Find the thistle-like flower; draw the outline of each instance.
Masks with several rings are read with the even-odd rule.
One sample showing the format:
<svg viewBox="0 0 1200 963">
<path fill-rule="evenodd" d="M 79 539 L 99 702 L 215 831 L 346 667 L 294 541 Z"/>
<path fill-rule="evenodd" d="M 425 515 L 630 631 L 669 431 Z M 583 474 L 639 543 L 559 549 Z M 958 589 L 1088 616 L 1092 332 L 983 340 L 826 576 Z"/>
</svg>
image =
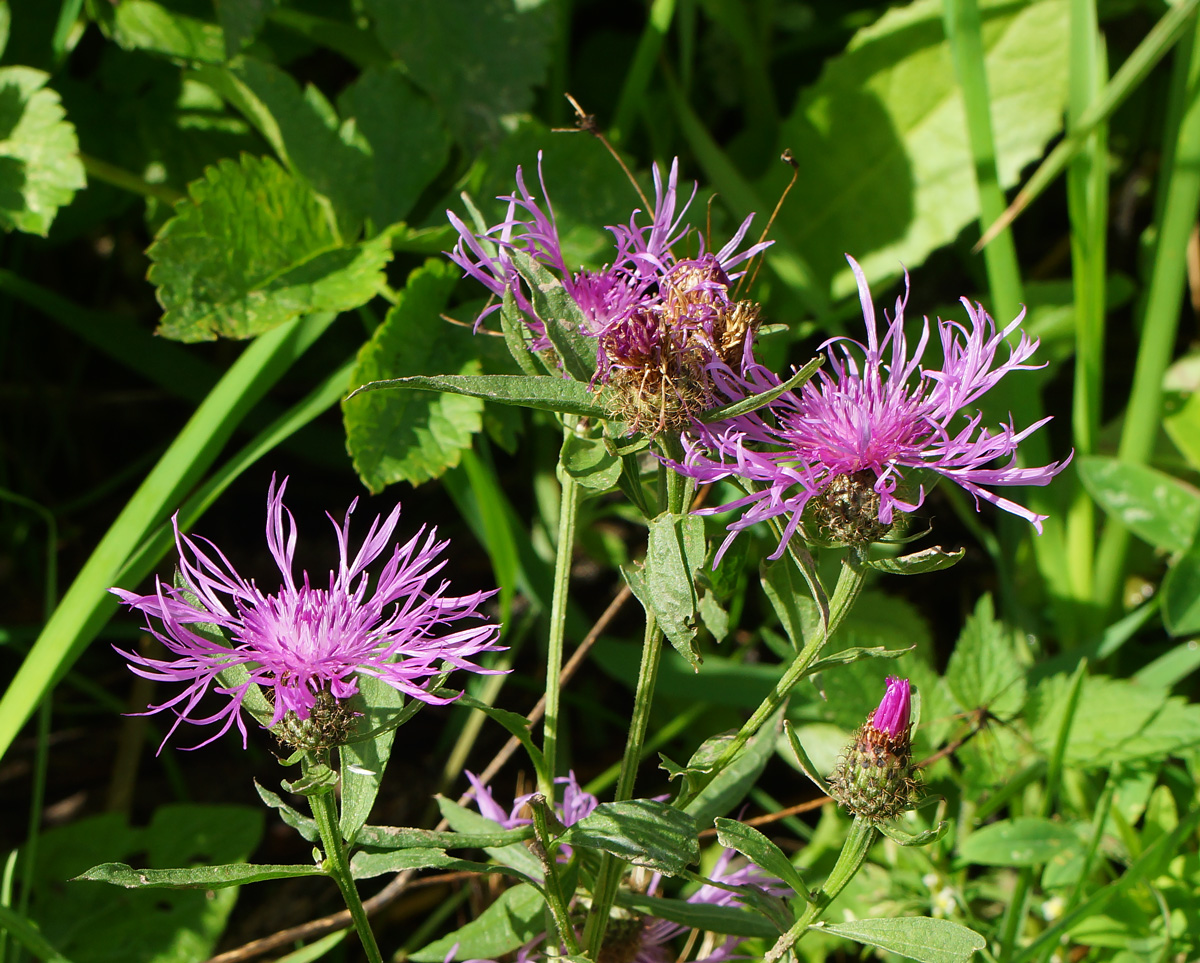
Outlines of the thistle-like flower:
<svg viewBox="0 0 1200 963">
<path fill-rule="evenodd" d="M 916 790 L 911 759 L 911 696 L 909 680 L 888 676 L 885 693 L 878 707 L 859 729 L 828 780 L 832 796 L 852 814 L 876 821 L 892 818 L 909 808 Z"/>
<path fill-rule="evenodd" d="M 539 157 L 542 203 L 527 188 L 520 167 L 516 172 L 517 193 L 503 198 L 509 205 L 505 221 L 477 235 L 450 211 L 446 213 L 461 237 L 449 257 L 500 299 L 509 292 L 534 335 L 533 350 L 549 349 L 544 319 L 539 317 L 528 286 L 513 263 L 513 252 L 525 253 L 555 274 L 580 311 L 582 332 L 596 339 L 597 371 L 593 381 L 611 387 L 615 415 L 636 430 L 682 429 L 703 409 L 724 401 L 714 387 L 714 372 L 738 374 L 753 360 L 749 349 L 758 323 L 758 304 L 736 299 L 732 284 L 741 276 L 735 269 L 769 245 L 764 241 L 739 251 L 754 215 L 747 217 L 726 245 L 714 253 L 705 251 L 703 239 L 697 240 L 698 254 L 685 258 L 674 253 L 691 233 L 682 223 L 691 199 L 677 212 L 678 161 L 673 161 L 665 186 L 659 168 L 654 165 L 655 204 L 649 225 L 640 225 L 636 209 L 627 224 L 608 227 L 616 241 L 613 262 L 599 271 L 571 270 L 566 264 L 555 218 L 542 177 Z M 500 305 L 493 305 L 480 314 L 477 324 Z"/>
<path fill-rule="evenodd" d="M 982 414 L 969 409 L 1007 374 L 1040 366 L 1026 363 L 1039 344 L 1023 332 L 1006 359 L 996 364 L 996 354 L 1007 337 L 1020 326 L 1024 312 L 1000 331 L 981 305 L 963 299 L 970 326 L 951 321 L 936 322 L 944 359 L 941 369 L 924 369 L 920 363 L 931 333 L 928 318 L 912 351 L 903 328 L 908 286 L 881 338 L 865 276 L 855 260 L 848 258 L 857 280 L 866 327 L 866 344 L 839 336 L 822 344 L 828 365 L 798 391 L 785 393 L 766 408 L 709 427 L 699 426 L 679 470 L 706 483 L 737 475 L 754 488 L 747 496 L 706 512 L 746 509 L 731 525 L 722 552 L 739 531 L 759 521 L 788 515 L 780 544 L 771 557 L 779 557 L 810 503 L 820 534 L 835 541 L 861 544 L 877 539 L 893 525 L 895 511 L 912 512 L 924 502 L 925 488 L 919 485 L 910 495 L 899 488 L 905 469 L 924 469 L 950 480 L 980 498 L 1031 522 L 1040 534 L 1044 517 L 984 486 L 1046 485 L 1071 458 L 1042 467 L 1018 467 L 1015 462 L 1019 443 L 1051 419 L 1045 418 L 1018 432 L 1011 422 L 990 430 L 982 426 Z M 761 391 L 780 384 L 777 377 L 758 366 L 748 373 L 753 390 Z"/>
<path fill-rule="evenodd" d="M 398 504 L 382 523 L 377 516 L 356 555 L 350 556 L 349 524 L 357 499 L 352 502 L 340 527 L 332 517 L 339 551 L 338 570 L 330 572 L 328 588 L 313 588 L 305 571 L 297 581 L 292 570 L 298 535 L 293 517 L 282 504 L 287 479 L 277 486 L 272 478 L 267 501 L 266 543 L 282 574 L 282 585 L 271 595 L 238 574 L 222 551 L 206 539 L 191 539 L 175 529 L 179 560 L 179 585 L 157 583 L 154 594 L 140 595 L 117 588 L 110 591 L 148 617 L 147 630 L 165 645 L 174 658 L 157 659 L 121 650 L 135 674 L 157 681 L 185 684 L 183 691 L 143 714 L 171 709 L 177 717 L 163 745 L 182 721 L 197 725 L 221 724 L 217 732 L 199 745 L 214 741 L 236 724 L 246 746 L 247 730 L 241 709 L 250 685 L 261 685 L 274 705 L 270 725 L 301 748 L 321 748 L 347 733 L 351 714 L 344 701 L 357 693 L 359 676 L 374 676 L 409 697 L 434 705 L 453 701 L 423 687 L 448 667 L 487 673 L 468 659 L 494 649 L 499 626 L 486 623 L 446 633 L 446 628 L 462 619 L 482 619 L 478 606 L 495 592 L 448 596 L 449 581 L 429 584 L 447 562 L 438 558 L 449 543 L 423 527 L 404 545 L 395 547 L 369 592 L 368 566 L 388 548 L 401 511 Z M 195 714 L 202 697 L 210 690 L 229 699 L 217 712 L 199 718 Z M 238 685 L 219 681 L 220 672 L 243 665 L 248 675 Z M 203 628 L 215 626 L 228 636 L 228 645 Z"/>
</svg>

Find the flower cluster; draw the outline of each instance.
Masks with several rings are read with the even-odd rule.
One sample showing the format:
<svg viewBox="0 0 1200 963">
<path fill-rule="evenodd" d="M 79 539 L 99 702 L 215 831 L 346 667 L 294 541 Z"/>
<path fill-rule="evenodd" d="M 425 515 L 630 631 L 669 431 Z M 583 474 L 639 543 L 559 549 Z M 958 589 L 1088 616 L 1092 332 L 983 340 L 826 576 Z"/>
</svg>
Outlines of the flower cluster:
<svg viewBox="0 0 1200 963">
<path fill-rule="evenodd" d="M 377 516 L 357 553 L 351 556 L 349 525 L 357 499 L 351 503 L 341 526 L 333 519 L 339 554 L 337 571 L 331 571 L 327 588 L 314 587 L 305 571 L 297 581 L 292 569 L 298 530 L 282 502 L 287 480 L 277 485 L 272 478 L 267 501 L 266 542 L 283 578 L 279 589 L 271 595 L 238 574 L 221 550 L 206 539 L 191 539 L 175 529 L 179 558 L 178 585 L 157 584 L 153 594 L 140 595 L 114 587 L 113 593 L 154 620 L 147 628 L 173 655 L 167 660 L 122 651 L 136 674 L 157 681 L 185 684 L 184 690 L 145 714 L 171 709 L 177 717 L 164 743 L 183 720 L 195 725 L 220 724 L 219 730 L 199 745 L 214 741 L 236 724 L 246 745 L 243 701 L 252 685 L 262 686 L 274 705 L 270 725 L 295 734 L 312 729 L 332 729 L 332 745 L 346 732 L 348 715 L 343 702 L 357 693 L 359 676 L 374 676 L 411 698 L 438 705 L 453 700 L 427 691 L 429 681 L 449 667 L 486 672 L 468 659 L 496 648 L 497 625 L 484 623 L 446 633 L 446 628 L 462 619 L 480 619 L 479 606 L 495 592 L 449 596 L 449 582 L 430 583 L 447 562 L 439 557 L 449 543 L 423 527 L 405 545 L 397 546 L 370 588 L 367 568 L 390 544 L 400 514 L 398 504 L 382 523 Z M 229 700 L 212 715 L 195 717 L 199 702 L 210 689 Z M 220 674 L 241 665 L 247 672 L 236 684 Z M 228 644 L 205 628 L 214 626 L 228 636 Z M 318 731 L 301 738 L 325 738 Z"/>
<path fill-rule="evenodd" d="M 683 463 L 676 466 L 683 473 L 708 483 L 735 475 L 753 489 L 743 497 L 707 512 L 745 509 L 731 525 L 722 552 L 738 532 L 755 523 L 787 514 L 780 543 L 772 557 L 779 557 L 810 505 L 818 534 L 838 543 L 864 543 L 877 539 L 893 525 L 895 511 L 915 511 L 926 497 L 923 484 L 908 493 L 901 486 L 904 469 L 923 469 L 955 482 L 968 492 L 1032 523 L 1040 533 L 1043 517 L 984 486 L 1046 485 L 1070 459 L 1040 467 L 1017 467 L 1018 444 L 1050 419 L 1043 419 L 1018 432 L 1011 422 L 992 430 L 981 426 L 982 414 L 967 410 L 1008 373 L 1038 367 L 1027 363 L 1039 343 L 1023 332 L 1006 359 L 996 364 L 997 350 L 1020 325 L 1024 312 L 1000 331 L 982 306 L 963 299 L 970 325 L 938 320 L 937 329 L 944 360 L 940 369 L 924 369 L 920 363 L 931 336 L 928 318 L 911 350 L 904 328 L 907 293 L 896 301 L 894 317 L 887 320 L 882 339 L 865 276 L 854 259 L 847 257 L 856 277 L 866 326 L 866 344 L 842 336 L 825 342 L 827 366 L 797 391 L 786 392 L 766 408 L 710 426 L 696 426 Z M 781 384 L 778 378 L 759 366 L 747 371 L 750 387 L 758 392 Z"/>
<path fill-rule="evenodd" d="M 673 162 L 665 186 L 658 166 L 653 167 L 655 202 L 649 224 L 639 224 L 636 209 L 627 225 L 609 226 L 616 244 L 611 264 L 598 271 L 572 270 L 566 265 L 555 217 L 542 180 L 542 202 L 528 190 L 520 167 L 516 173 L 517 193 L 501 198 L 509 203 L 505 221 L 477 235 L 450 211 L 446 213 L 461 237 L 449 257 L 500 299 L 509 293 L 535 336 L 531 346 L 536 350 L 549 349 L 544 322 L 512 257 L 515 252 L 526 254 L 555 274 L 578 309 L 584 333 L 596 339 L 597 370 L 594 378 L 611 389 L 616 416 L 636 430 L 686 429 L 698 412 L 723 400 L 714 387 L 715 372 L 740 373 L 752 360 L 750 348 L 758 321 L 758 304 L 736 298 L 732 284 L 741 276 L 735 269 L 768 246 L 764 242 L 741 248 L 753 216 L 743 222 L 728 243 L 716 252 L 706 252 L 701 238 L 695 256 L 682 258 L 673 253 L 692 234 L 683 222 L 691 199 L 678 209 L 678 160 Z M 500 305 L 493 305 L 480 314 L 480 321 Z"/>
</svg>

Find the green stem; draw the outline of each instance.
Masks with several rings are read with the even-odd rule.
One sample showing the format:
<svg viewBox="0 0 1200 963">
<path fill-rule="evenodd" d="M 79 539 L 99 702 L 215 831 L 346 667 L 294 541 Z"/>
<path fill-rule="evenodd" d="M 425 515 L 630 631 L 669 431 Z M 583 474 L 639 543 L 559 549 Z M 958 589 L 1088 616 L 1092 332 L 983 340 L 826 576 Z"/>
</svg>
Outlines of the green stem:
<svg viewBox="0 0 1200 963">
<path fill-rule="evenodd" d="M 309 797 L 311 807 L 320 835 L 325 854 L 324 869 L 337 883 L 360 939 L 364 951 L 370 963 L 383 963 L 381 954 L 372 932 L 366 912 L 354 882 L 347 853 L 342 838 L 333 793 L 326 791 Z"/>
<path fill-rule="evenodd" d="M 572 556 L 579 506 L 583 492 L 574 477 L 564 471 L 560 471 L 561 493 L 552 601 L 549 615 L 550 623 L 548 643 L 545 691 L 545 711 L 543 732 L 544 774 L 540 791 L 552 807 L 554 802 L 560 701 L 560 678 L 562 667 L 567 604 Z M 574 425 L 569 423 L 564 430 L 572 433 Z"/>
<path fill-rule="evenodd" d="M 789 931 L 781 937 L 764 958 L 764 963 L 773 963 L 784 956 L 802 937 L 805 932 L 840 893 L 861 867 L 877 835 L 877 831 L 872 822 L 855 816 L 837 861 L 822 887 L 811 901 L 806 904 L 804 912 Z"/>
<path fill-rule="evenodd" d="M 539 850 L 538 855 L 543 867 L 545 887 L 544 896 L 559 936 L 559 942 L 566 947 L 569 955 L 576 956 L 580 953 L 580 945 L 570 918 L 558 874 L 558 868 L 554 855 L 553 839 L 549 831 L 547 813 L 550 805 L 546 799 L 534 797 L 531 801 L 532 817 Z"/>
<path fill-rule="evenodd" d="M 1157 206 L 1159 230 L 1132 388 L 1118 451 L 1118 460 L 1128 464 L 1146 464 L 1158 435 L 1161 417 L 1163 375 L 1170 361 L 1176 340 L 1186 268 L 1187 240 L 1195 220 L 1195 212 L 1200 199 L 1200 100 L 1194 93 L 1200 74 L 1200 18 L 1194 18 L 1191 31 L 1184 35 L 1177 50 L 1172 82 L 1164 168 L 1166 175 Z M 1130 533 L 1115 517 L 1108 517 L 1097 555 L 1095 601 L 1108 609 L 1117 603 Z"/>
<path fill-rule="evenodd" d="M 164 184 L 153 184 L 124 169 L 110 163 L 82 153 L 80 159 L 89 178 L 101 181 L 138 195 L 155 198 L 169 205 L 173 205 L 185 196 Z"/>
<path fill-rule="evenodd" d="M 828 625 L 818 625 L 811 638 L 800 651 L 771 691 L 739 731 L 713 767 L 712 771 L 697 790 L 701 789 L 734 760 L 753 736 L 772 717 L 806 673 L 820 651 L 839 626 L 852 607 L 862 588 L 865 576 L 864 557 L 855 549 L 851 549 L 843 565 L 830 605 Z"/>
</svg>

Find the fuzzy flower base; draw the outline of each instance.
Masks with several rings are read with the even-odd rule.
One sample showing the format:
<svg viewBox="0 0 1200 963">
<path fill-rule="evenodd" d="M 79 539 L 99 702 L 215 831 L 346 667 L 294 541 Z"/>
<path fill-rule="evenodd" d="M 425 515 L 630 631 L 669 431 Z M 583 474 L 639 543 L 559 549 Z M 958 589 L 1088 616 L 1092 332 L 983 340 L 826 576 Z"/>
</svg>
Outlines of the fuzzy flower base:
<svg viewBox="0 0 1200 963">
<path fill-rule="evenodd" d="M 446 594 L 450 582 L 430 583 L 447 562 L 439 557 L 448 544 L 423 527 L 406 544 L 396 547 L 372 584 L 366 568 L 389 547 L 400 514 L 398 504 L 385 520 L 374 519 L 358 552 L 350 554 L 350 516 L 358 500 L 352 503 L 340 527 L 331 516 L 338 545 L 338 567 L 330 573 L 327 588 L 313 586 L 306 571 L 296 580 L 293 562 L 298 537 L 294 519 L 282 504 L 287 479 L 277 486 L 272 478 L 267 501 L 266 542 L 283 578 L 278 590 L 269 594 L 238 574 L 226 556 L 209 540 L 187 538 L 175 525 L 180 585 L 168 586 L 158 582 L 154 594 L 140 595 L 115 587 L 112 592 L 152 620 L 146 627 L 174 656 L 162 660 L 120 650 L 136 674 L 158 682 L 183 684 L 183 691 L 143 714 L 172 710 L 177 716 L 164 744 L 181 722 L 220 727 L 199 745 L 210 743 L 236 725 L 246 746 L 243 700 L 251 684 L 262 686 L 273 703 L 272 726 L 328 717 L 344 728 L 337 707 L 357 693 L 359 676 L 374 676 L 407 696 L 434 705 L 450 701 L 422 687 L 446 667 L 485 672 L 468 659 L 494 649 L 499 627 L 488 623 L 448 632 L 447 628 L 462 619 L 482 619 L 478 606 L 495 592 L 479 592 L 459 597 Z M 209 689 L 228 700 L 212 715 L 197 715 L 198 704 Z M 219 674 L 236 666 L 246 667 L 246 680 L 234 685 L 220 683 Z M 228 646 L 202 627 L 215 626 L 229 638 Z"/>
</svg>

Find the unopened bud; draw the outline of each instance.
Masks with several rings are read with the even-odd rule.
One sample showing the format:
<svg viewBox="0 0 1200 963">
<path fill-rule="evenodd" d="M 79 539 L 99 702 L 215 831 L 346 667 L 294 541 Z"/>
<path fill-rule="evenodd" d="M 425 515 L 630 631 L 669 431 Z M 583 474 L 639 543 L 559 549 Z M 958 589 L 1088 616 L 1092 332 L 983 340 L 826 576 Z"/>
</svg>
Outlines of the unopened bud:
<svg viewBox="0 0 1200 963">
<path fill-rule="evenodd" d="M 829 779 L 832 797 L 854 815 L 877 821 L 893 818 L 909 808 L 916 790 L 911 758 L 911 694 L 908 680 L 888 676 L 886 691 L 878 707 L 858 731 Z"/>
</svg>

